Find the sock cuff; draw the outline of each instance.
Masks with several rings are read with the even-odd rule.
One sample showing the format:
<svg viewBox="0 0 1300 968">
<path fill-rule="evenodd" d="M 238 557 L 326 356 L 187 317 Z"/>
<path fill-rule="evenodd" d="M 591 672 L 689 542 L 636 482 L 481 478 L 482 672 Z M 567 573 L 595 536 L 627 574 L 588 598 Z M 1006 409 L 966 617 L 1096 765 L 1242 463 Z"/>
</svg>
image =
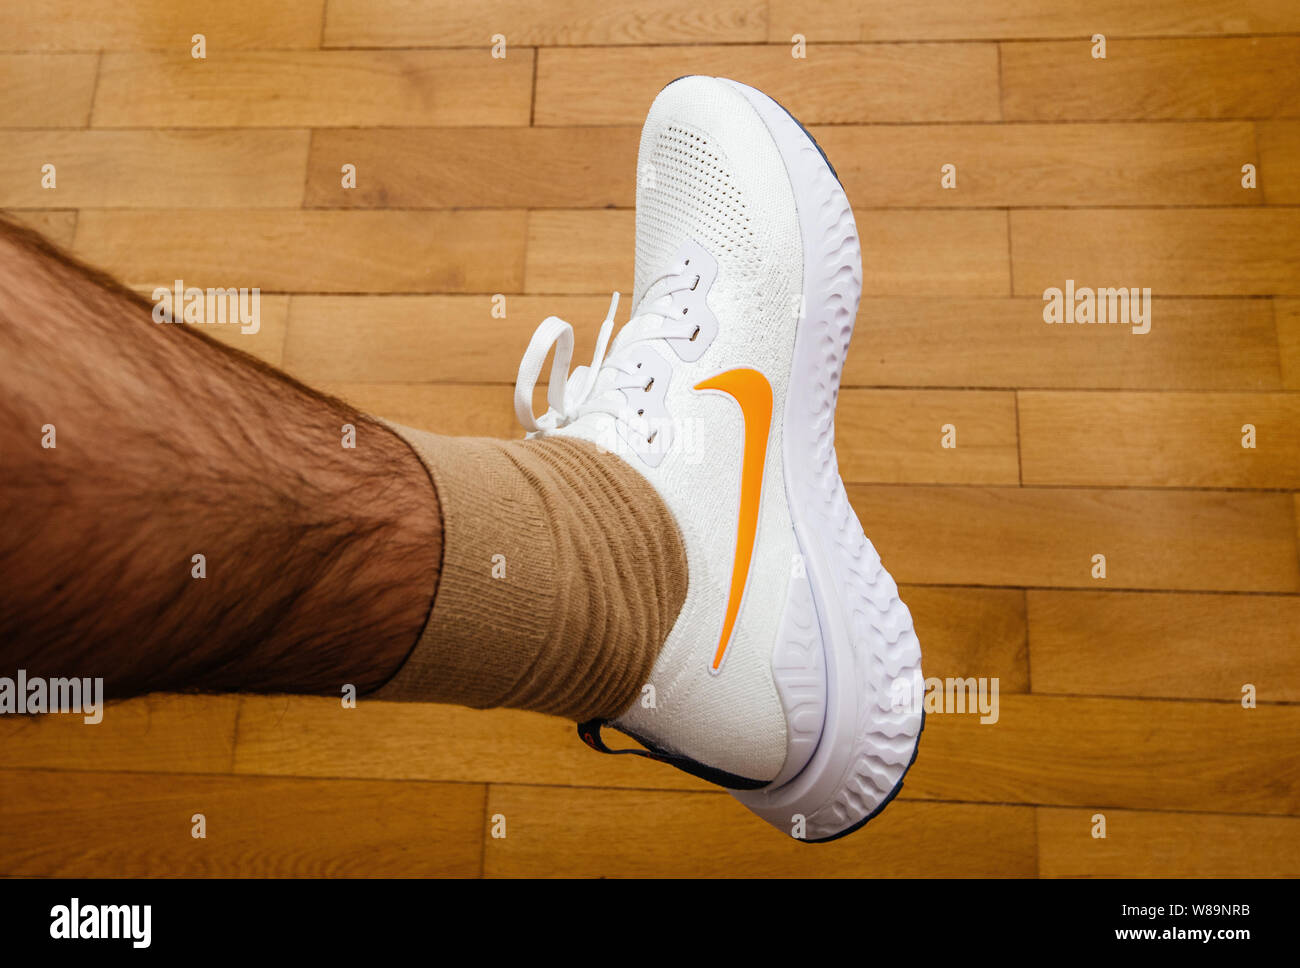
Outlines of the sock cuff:
<svg viewBox="0 0 1300 968">
<path fill-rule="evenodd" d="M 413 447 L 433 478 L 443 522 L 443 562 L 430 616 L 418 643 L 392 680 L 373 695 L 375 699 L 457 703 L 475 707 L 512 706 L 581 719 L 618 716 L 637 698 L 686 596 L 685 551 L 674 519 L 648 481 L 616 455 L 602 452 L 589 442 L 559 436 L 526 441 L 449 437 L 388 424 Z"/>
<path fill-rule="evenodd" d="M 511 642 L 518 656 L 535 658 L 543 649 L 554 606 L 549 580 L 537 571 L 551 556 L 549 530 L 535 512 L 536 498 L 499 446 L 502 442 L 486 438 L 448 437 L 388 424 L 414 448 L 432 478 L 442 515 L 442 563 L 430 617 L 418 643 L 395 677 L 372 697 L 385 700 L 452 702 L 483 708 L 499 705 L 515 685 L 519 660 L 486 643 Z M 530 554 L 515 553 L 529 547 Z"/>
</svg>

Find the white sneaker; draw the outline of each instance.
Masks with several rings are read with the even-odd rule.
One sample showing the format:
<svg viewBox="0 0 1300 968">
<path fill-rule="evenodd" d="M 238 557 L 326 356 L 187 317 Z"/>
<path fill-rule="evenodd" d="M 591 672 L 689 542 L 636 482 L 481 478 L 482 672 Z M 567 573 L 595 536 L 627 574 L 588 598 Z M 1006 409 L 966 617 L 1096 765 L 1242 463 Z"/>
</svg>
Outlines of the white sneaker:
<svg viewBox="0 0 1300 968">
<path fill-rule="evenodd" d="M 572 328 L 553 316 L 540 326 L 521 364 L 515 408 L 527 431 L 583 437 L 620 454 L 655 486 L 680 526 L 688 564 L 688 594 L 640 701 L 611 725 L 640 741 L 646 750 L 610 750 L 601 739 L 599 722 L 579 724 L 584 740 L 601 751 L 645 754 L 727 787 L 750 809 L 790 835 L 813 842 L 834 839 L 863 825 L 895 795 L 914 757 L 922 725 L 920 651 L 909 613 L 848 502 L 833 447 L 835 402 L 861 290 L 860 250 L 852 212 L 834 171 L 807 132 L 774 100 L 733 80 L 694 76 L 675 80 L 657 95 L 642 132 L 638 171 L 634 315 L 609 347 L 616 294 L 591 367 L 580 367 L 565 381 L 573 349 Z M 556 349 L 544 417 L 532 414 L 532 389 L 550 347 Z"/>
</svg>

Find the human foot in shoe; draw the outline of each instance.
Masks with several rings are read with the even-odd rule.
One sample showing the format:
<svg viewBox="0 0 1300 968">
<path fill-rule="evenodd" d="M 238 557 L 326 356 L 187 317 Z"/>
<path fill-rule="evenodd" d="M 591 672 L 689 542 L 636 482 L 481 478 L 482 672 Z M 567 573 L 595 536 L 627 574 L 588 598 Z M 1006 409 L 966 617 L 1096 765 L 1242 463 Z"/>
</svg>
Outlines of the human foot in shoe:
<svg viewBox="0 0 1300 968">
<path fill-rule="evenodd" d="M 807 132 L 776 102 L 750 87 L 725 79 L 694 76 L 676 80 L 657 95 L 643 130 L 638 165 L 636 265 L 632 318 L 609 346 L 613 309 L 602 328 L 595 361 L 563 381 L 572 353 L 572 329 L 554 316 L 541 325 L 521 366 L 515 406 L 528 431 L 586 438 L 620 454 L 653 484 L 679 525 L 689 566 L 687 598 L 650 674 L 653 696 L 607 723 L 641 742 L 647 755 L 729 788 L 751 810 L 786 833 L 811 842 L 835 839 L 863 825 L 896 794 L 915 755 L 922 724 L 920 650 L 908 611 L 848 502 L 833 448 L 835 402 L 861 290 L 860 249 L 850 205 L 830 164 Z M 547 351 L 557 347 L 546 416 L 534 418 L 530 398 Z M 589 745 L 608 752 L 595 720 L 578 727 Z"/>
</svg>

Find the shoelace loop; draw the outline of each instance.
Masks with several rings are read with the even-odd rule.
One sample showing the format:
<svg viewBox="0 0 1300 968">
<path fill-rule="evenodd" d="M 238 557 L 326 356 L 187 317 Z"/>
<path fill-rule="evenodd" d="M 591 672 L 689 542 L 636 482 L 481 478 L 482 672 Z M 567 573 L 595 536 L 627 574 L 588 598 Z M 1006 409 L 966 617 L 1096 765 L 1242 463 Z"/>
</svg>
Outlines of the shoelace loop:
<svg viewBox="0 0 1300 968">
<path fill-rule="evenodd" d="M 621 391 L 653 387 L 653 376 L 647 381 L 636 373 L 636 368 L 615 357 L 626 357 L 629 346 L 642 340 L 682 338 L 691 340 L 698 332 L 698 325 L 666 315 L 674 292 L 693 289 L 700 276 L 687 272 L 688 265 L 683 265 L 657 279 L 641 302 L 650 308 L 631 318 L 620 335 L 618 352 L 606 359 L 620 296 L 615 290 L 606 317 L 601 324 L 591 364 L 569 371 L 574 351 L 574 327 L 556 316 L 547 317 L 535 331 L 522 358 L 517 377 L 514 402 L 517 420 L 530 435 L 550 432 L 573 422 L 587 412 L 606 412 L 623 421 L 632 422 L 626 396 Z M 548 410 L 539 417 L 533 411 L 533 393 L 547 355 L 554 350 L 547 391 Z M 602 370 L 613 371 L 600 390 L 596 390 Z"/>
<path fill-rule="evenodd" d="M 590 366 L 579 366 L 570 375 L 569 371 L 574 347 L 574 331 L 569 323 L 555 316 L 547 317 L 535 331 L 520 363 L 516 385 L 514 404 L 517 418 L 526 431 L 533 433 L 554 430 L 576 418 L 593 389 L 611 337 L 620 294 L 615 290 L 606 316 L 600 327 L 595 352 Z M 547 390 L 548 411 L 539 418 L 534 414 L 532 401 L 534 389 L 546 357 L 554 347 L 554 352 Z"/>
</svg>

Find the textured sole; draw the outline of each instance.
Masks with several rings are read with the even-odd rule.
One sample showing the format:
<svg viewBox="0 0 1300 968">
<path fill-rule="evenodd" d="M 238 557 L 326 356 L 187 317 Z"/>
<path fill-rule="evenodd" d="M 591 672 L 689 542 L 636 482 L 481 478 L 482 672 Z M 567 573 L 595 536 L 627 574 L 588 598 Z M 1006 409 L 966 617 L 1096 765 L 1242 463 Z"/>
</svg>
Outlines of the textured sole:
<svg viewBox="0 0 1300 968">
<path fill-rule="evenodd" d="M 798 207 L 804 248 L 804 298 L 784 415 L 784 455 L 787 495 L 806 578 L 792 577 L 781 641 L 774 655 L 774 673 L 795 743 L 816 743 L 810 758 L 795 776 L 779 775 L 769 787 L 732 794 L 771 824 L 808 842 L 833 840 L 855 830 L 878 813 L 896 795 L 917 752 L 922 725 L 920 648 L 909 612 L 853 511 L 840 477 L 834 447 L 834 415 L 842 367 L 851 338 L 861 289 L 861 254 L 851 208 L 833 169 L 809 134 L 775 101 L 752 88 L 729 81 L 753 105 L 773 136 L 787 168 Z M 824 712 L 815 741 L 810 735 L 809 683 L 815 676 L 825 682 Z"/>
</svg>

